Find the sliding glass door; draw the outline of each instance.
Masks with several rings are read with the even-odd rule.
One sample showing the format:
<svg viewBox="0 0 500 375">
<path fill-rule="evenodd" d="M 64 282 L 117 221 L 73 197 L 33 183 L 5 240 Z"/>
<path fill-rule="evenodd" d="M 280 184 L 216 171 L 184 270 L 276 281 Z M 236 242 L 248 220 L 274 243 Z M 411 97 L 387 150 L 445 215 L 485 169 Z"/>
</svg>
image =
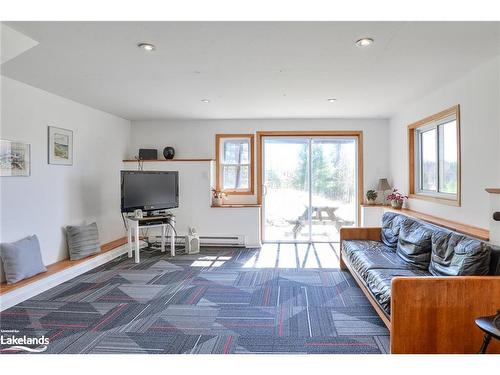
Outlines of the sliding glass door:
<svg viewBox="0 0 500 375">
<path fill-rule="evenodd" d="M 310 219 L 311 227 L 311 240 L 320 242 L 324 241 L 331 242 L 339 242 L 339 231 L 341 226 L 351 226 L 356 223 L 357 207 L 356 154 L 356 140 L 352 138 L 333 138 L 329 139 L 311 139 L 311 215 Z"/>
<path fill-rule="evenodd" d="M 357 138 L 349 137 L 280 137 L 263 137 L 263 241 L 268 242 L 335 242 L 339 240 L 339 227 L 354 225 L 357 219 Z"/>
<path fill-rule="evenodd" d="M 307 139 L 297 138 L 264 138 L 263 149 L 263 179 L 264 183 L 263 190 L 264 216 L 264 241 L 301 241 L 309 239 L 309 227 L 307 223 L 310 191 L 309 186 L 309 143 Z"/>
</svg>

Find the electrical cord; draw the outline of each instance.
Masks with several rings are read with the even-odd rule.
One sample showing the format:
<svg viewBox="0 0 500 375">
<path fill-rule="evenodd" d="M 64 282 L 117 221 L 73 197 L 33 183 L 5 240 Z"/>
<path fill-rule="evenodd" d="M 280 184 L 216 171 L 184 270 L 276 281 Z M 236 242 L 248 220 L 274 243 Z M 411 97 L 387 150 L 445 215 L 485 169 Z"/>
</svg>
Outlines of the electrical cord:
<svg viewBox="0 0 500 375">
<path fill-rule="evenodd" d="M 121 215 L 123 222 L 125 230 L 128 231 L 128 227 L 125 219 L 125 215 L 122 211 Z"/>
<path fill-rule="evenodd" d="M 181 249 L 177 246 L 180 246 L 182 241 L 181 240 L 178 236 L 177 232 L 175 228 L 171 223 L 167 223 L 168 227 L 168 233 L 167 231 L 166 236 L 167 238 L 170 234 L 174 236 L 174 245 L 176 250 L 176 254 L 186 254 L 186 248 Z M 155 241 L 150 244 L 150 248 L 149 251 L 157 251 L 160 247 L 162 242 L 156 239 Z M 154 237 L 158 238 L 158 235 Z"/>
<path fill-rule="evenodd" d="M 135 158 L 135 159 L 138 163 L 138 171 L 143 171 L 143 162 L 145 161 L 138 156 L 133 157 Z"/>
<path fill-rule="evenodd" d="M 144 250 L 152 252 L 158 250 L 152 246 L 157 246 L 160 242 L 156 240 L 152 242 L 149 242 L 149 228 L 145 229 L 144 228 L 140 230 L 141 237 L 143 237 L 143 241 L 146 242 L 147 246 Z M 181 240 L 178 236 L 177 232 L 174 226 L 171 222 L 167 222 L 168 227 L 166 237 L 168 237 L 170 231 L 174 238 L 174 245 L 176 248 L 176 253 L 185 253 L 185 247 L 183 252 L 177 252 L 177 246 L 181 244 Z M 121 215 L 124 227 L 127 232 L 128 230 L 128 226 L 126 220 L 126 214 L 122 212 Z M 139 163 L 141 161 L 138 159 Z"/>
<path fill-rule="evenodd" d="M 175 235 L 174 239 L 175 238 L 177 237 L 177 233 L 175 227 L 169 222 L 167 223 L 170 228 L 172 229 L 173 233 Z"/>
<path fill-rule="evenodd" d="M 149 228 L 147 229 L 140 229 L 140 235 L 143 239 L 143 241 L 147 244 L 147 248 L 148 248 L 152 245 L 151 244 L 149 241 Z"/>
</svg>

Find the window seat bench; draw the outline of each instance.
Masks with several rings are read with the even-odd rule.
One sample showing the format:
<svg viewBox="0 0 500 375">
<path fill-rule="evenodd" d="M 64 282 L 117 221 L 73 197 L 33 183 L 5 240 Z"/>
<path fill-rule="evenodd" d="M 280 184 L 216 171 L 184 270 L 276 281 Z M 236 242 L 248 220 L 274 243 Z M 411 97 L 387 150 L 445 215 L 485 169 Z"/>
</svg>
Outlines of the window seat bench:
<svg viewBox="0 0 500 375">
<path fill-rule="evenodd" d="M 68 259 L 54 263 L 46 267 L 47 271 L 13 284 L 8 284 L 4 282 L 0 284 L 0 311 L 2 311 L 60 284 L 118 257 L 128 251 L 126 236 L 102 245 L 100 253 L 81 259 L 72 261 Z"/>
</svg>

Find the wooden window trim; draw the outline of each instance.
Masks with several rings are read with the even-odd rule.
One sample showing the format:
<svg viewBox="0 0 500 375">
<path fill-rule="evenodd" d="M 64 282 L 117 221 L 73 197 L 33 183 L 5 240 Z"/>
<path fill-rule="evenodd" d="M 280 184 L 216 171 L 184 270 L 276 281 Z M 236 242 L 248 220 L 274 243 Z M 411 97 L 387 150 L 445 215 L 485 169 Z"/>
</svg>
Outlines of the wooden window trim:
<svg viewBox="0 0 500 375">
<path fill-rule="evenodd" d="M 249 176 L 249 190 L 224 190 L 225 193 L 229 195 L 254 195 L 254 150 L 255 138 L 254 134 L 215 134 L 216 172 L 216 190 L 219 191 L 221 190 L 220 181 L 221 177 L 220 154 L 220 150 L 221 140 L 227 138 L 248 138 L 250 143 L 250 158 L 249 163 L 250 167 Z"/>
<path fill-rule="evenodd" d="M 329 137 L 353 137 L 357 138 L 357 164 L 358 168 L 357 173 L 357 178 L 358 184 L 357 188 L 358 202 L 357 213 L 358 223 L 361 219 L 361 205 L 363 201 L 364 192 L 363 153 L 363 131 L 330 131 L 327 130 L 323 131 L 258 131 L 257 133 L 257 203 L 262 204 L 263 188 L 263 173 L 262 169 L 263 153 L 263 137 L 277 137 L 281 136 L 286 137 L 322 137 L 320 136 Z M 261 209 L 261 233 L 263 233 L 263 227 L 264 223 L 263 216 L 264 212 Z"/>
<path fill-rule="evenodd" d="M 408 144 L 409 166 L 409 197 L 415 199 L 423 200 L 443 204 L 454 206 L 461 206 L 461 151 L 460 128 L 460 107 L 458 104 L 447 109 L 408 125 Z M 429 123 L 441 120 L 452 115 L 456 115 L 457 135 L 457 191 L 456 198 L 450 198 L 426 195 L 417 192 L 415 184 L 415 169 L 416 165 L 415 154 L 415 137 L 416 129 L 429 125 Z"/>
</svg>

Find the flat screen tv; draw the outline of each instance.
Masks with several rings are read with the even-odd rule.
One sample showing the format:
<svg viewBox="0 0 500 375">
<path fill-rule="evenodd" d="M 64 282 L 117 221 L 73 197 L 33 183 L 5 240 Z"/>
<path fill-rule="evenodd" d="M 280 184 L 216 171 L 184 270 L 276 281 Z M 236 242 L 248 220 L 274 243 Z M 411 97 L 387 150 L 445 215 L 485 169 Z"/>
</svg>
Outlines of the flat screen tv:
<svg viewBox="0 0 500 375">
<path fill-rule="evenodd" d="M 146 211 L 151 211 L 175 208 L 179 207 L 179 184 L 177 171 L 121 171 L 121 212 L 130 212 L 139 209 Z"/>
</svg>

